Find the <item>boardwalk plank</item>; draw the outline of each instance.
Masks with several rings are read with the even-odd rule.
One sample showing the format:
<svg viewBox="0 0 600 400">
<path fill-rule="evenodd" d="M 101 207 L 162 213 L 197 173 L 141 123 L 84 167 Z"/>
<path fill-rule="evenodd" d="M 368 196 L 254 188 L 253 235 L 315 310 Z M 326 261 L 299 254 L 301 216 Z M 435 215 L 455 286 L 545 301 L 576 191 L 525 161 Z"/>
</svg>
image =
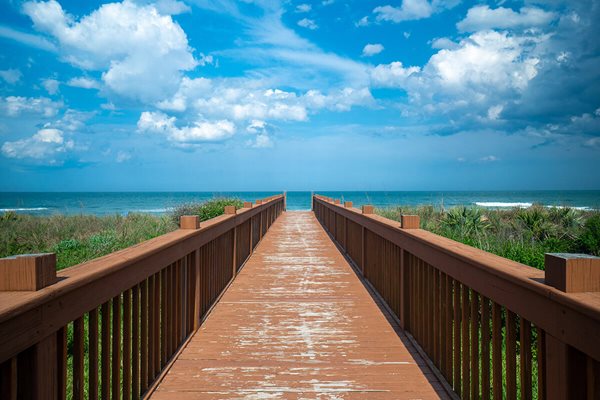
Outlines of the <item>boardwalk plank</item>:
<svg viewBox="0 0 600 400">
<path fill-rule="evenodd" d="M 395 323 L 390 323 L 353 270 L 310 212 L 289 212 L 283 214 L 274 224 L 238 276 L 209 316 L 178 357 L 152 396 L 156 399 L 275 399 L 283 398 L 356 399 L 449 398 L 442 386 Z"/>
</svg>

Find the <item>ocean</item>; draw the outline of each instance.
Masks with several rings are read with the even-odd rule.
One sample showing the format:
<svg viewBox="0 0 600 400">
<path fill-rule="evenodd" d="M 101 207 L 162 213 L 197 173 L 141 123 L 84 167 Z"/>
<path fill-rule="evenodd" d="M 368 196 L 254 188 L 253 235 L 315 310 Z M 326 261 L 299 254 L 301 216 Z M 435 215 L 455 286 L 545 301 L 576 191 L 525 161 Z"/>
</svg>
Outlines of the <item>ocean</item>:
<svg viewBox="0 0 600 400">
<path fill-rule="evenodd" d="M 216 197 L 231 196 L 250 202 L 282 192 L 80 192 L 57 193 L 51 192 L 0 192 L 0 213 L 11 211 L 39 215 L 66 214 L 91 214 L 95 215 L 126 214 L 131 212 L 157 214 L 167 213 L 176 206 L 185 203 L 203 201 Z M 370 204 L 380 207 L 403 205 L 408 206 L 431 205 L 448 208 L 459 205 L 495 208 L 528 207 L 534 204 L 561 207 L 565 206 L 588 210 L 600 208 L 600 190 L 592 191 L 341 191 L 318 191 L 314 193 L 353 202 L 355 206 Z M 287 210 L 310 210 L 311 192 L 287 192 Z"/>
</svg>

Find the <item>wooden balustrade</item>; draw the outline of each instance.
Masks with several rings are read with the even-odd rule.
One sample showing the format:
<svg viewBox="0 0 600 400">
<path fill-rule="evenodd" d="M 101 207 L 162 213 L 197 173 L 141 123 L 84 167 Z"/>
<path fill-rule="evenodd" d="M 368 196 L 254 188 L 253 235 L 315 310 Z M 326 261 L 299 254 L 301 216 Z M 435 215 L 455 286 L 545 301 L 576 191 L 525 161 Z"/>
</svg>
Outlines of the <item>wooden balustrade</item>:
<svg viewBox="0 0 600 400">
<path fill-rule="evenodd" d="M 360 210 L 322 196 L 313 196 L 312 207 L 316 216 L 358 270 L 381 297 L 437 373 L 461 399 L 600 399 L 600 257 L 564 255 L 547 255 L 547 272 L 538 270 L 453 241 L 420 229 L 417 216 L 402 216 L 401 223 L 375 215 L 372 206 L 365 206 Z"/>
<path fill-rule="evenodd" d="M 10 284 L 0 292 L 0 399 L 71 399 L 91 398 L 134 399 L 150 392 L 161 373 L 204 318 L 245 262 L 273 222 L 284 210 L 285 196 L 273 196 L 254 205 L 246 203 L 242 210 L 227 209 L 226 214 L 198 224 L 198 217 L 182 216 L 181 229 L 97 259 L 54 273 L 54 268 L 47 268 L 54 258 L 45 254 L 0 260 L 0 281 L 8 283 L 5 273 L 10 277 Z M 31 277 L 36 270 L 40 274 L 38 280 Z"/>
</svg>

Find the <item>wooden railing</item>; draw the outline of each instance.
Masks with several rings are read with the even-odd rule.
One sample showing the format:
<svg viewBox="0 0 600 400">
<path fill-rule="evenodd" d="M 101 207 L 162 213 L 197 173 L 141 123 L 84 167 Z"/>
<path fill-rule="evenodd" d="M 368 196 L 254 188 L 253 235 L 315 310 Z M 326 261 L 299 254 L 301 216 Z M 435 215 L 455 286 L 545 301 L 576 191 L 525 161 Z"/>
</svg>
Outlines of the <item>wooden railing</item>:
<svg viewBox="0 0 600 400">
<path fill-rule="evenodd" d="M 213 305 L 232 280 L 268 229 L 285 208 L 285 197 L 280 195 L 244 205 L 242 209 L 226 207 L 224 215 L 199 223 L 197 217 L 181 217 L 181 229 L 97 259 L 55 273 L 55 255 L 32 255 L 0 260 L 0 399 L 61 399 L 70 398 L 135 399 L 151 393 L 155 384 L 178 350 L 200 325 Z"/>
<path fill-rule="evenodd" d="M 600 399 L 600 259 L 578 255 L 546 255 L 546 272 L 535 269 L 456 242 L 420 229 L 417 216 L 402 216 L 402 224 L 373 214 L 373 206 L 363 206 L 362 211 L 353 207 L 350 201 L 341 206 L 340 201 L 321 196 L 313 196 L 313 209 L 318 219 L 368 282 L 379 294 L 438 375 L 457 396 L 464 399 Z"/>
</svg>

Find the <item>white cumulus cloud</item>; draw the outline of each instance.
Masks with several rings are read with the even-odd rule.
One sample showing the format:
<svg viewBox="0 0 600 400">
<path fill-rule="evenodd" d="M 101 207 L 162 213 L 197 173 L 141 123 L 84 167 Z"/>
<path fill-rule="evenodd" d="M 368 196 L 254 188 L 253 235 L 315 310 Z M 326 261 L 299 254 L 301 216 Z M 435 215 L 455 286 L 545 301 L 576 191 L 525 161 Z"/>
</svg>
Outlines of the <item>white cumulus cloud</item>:
<svg viewBox="0 0 600 400">
<path fill-rule="evenodd" d="M 318 26 L 314 20 L 306 18 L 304 18 L 300 20 L 296 23 L 300 26 L 311 30 L 315 30 L 319 27 Z"/>
<path fill-rule="evenodd" d="M 252 120 L 246 128 L 246 132 L 257 135 L 252 139 L 246 141 L 246 145 L 250 147 L 257 148 L 269 148 L 274 146 L 273 140 L 271 138 L 268 133 L 268 125 L 265 121 L 257 120 Z"/>
<path fill-rule="evenodd" d="M 176 124 L 177 119 L 169 116 L 161 112 L 154 112 L 144 111 L 141 115 L 138 121 L 137 126 L 140 132 L 156 133 L 165 135 L 169 141 L 180 143 L 192 143 L 216 141 L 220 141 L 229 138 L 235 134 L 235 125 L 231 122 L 227 120 L 207 121 L 197 121 L 192 125 L 178 127 Z"/>
<path fill-rule="evenodd" d="M 132 98 L 145 102 L 157 101 L 176 91 L 182 76 L 182 72 L 192 70 L 197 64 L 187 40 L 186 34 L 170 15 L 161 15 L 154 5 L 139 5 L 131 1 L 106 4 L 78 20 L 64 11 L 59 3 L 54 0 L 46 2 L 26 2 L 23 6 L 23 12 L 31 18 L 36 29 L 48 35 L 58 43 L 60 54 L 65 61 L 82 69 L 102 71 L 102 78 L 107 87 L 115 93 L 124 97 Z"/>
<path fill-rule="evenodd" d="M 495 88 L 500 90 L 509 88 L 524 89 L 530 80 L 536 76 L 538 59 L 534 57 L 523 58 L 522 41 L 518 38 L 512 37 L 507 34 L 493 31 L 476 32 L 461 43 L 457 49 L 444 49 L 432 56 L 426 69 L 435 76 L 440 84 L 447 88 L 459 88 L 471 85 L 478 87 Z"/>
<path fill-rule="evenodd" d="M 193 113 L 214 119 L 230 119 L 238 121 L 245 121 L 258 120 L 303 121 L 307 120 L 310 113 L 325 109 L 335 111 L 347 111 L 356 106 L 371 105 L 374 101 L 368 88 L 343 88 L 329 91 L 327 94 L 317 90 L 310 90 L 302 94 L 278 89 L 264 88 L 262 82 L 249 79 L 234 78 L 211 80 L 204 78 L 189 79 L 184 77 L 178 92 L 172 97 L 157 104 L 158 108 L 165 111 L 173 111 Z"/>
<path fill-rule="evenodd" d="M 376 87 L 395 87 L 402 88 L 406 86 L 406 81 L 412 74 L 417 74 L 421 71 L 420 67 L 413 66 L 405 68 L 401 62 L 397 61 L 389 64 L 382 64 L 378 65 L 371 70 L 371 77 L 372 85 Z"/>
<path fill-rule="evenodd" d="M 432 41 L 431 46 L 434 49 L 454 49 L 458 47 L 458 44 L 450 39 L 445 37 L 441 37 L 443 38 L 437 38 Z"/>
<path fill-rule="evenodd" d="M 152 5 L 156 8 L 159 13 L 169 15 L 176 15 L 190 12 L 192 10 L 188 5 L 181 1 L 173 0 L 144 0 L 142 1 L 138 0 L 137 3 L 142 4 L 148 4 Z"/>
<path fill-rule="evenodd" d="M 369 26 L 370 23 L 369 20 L 368 16 L 365 16 L 355 23 L 356 28 L 357 27 L 364 27 Z"/>
<path fill-rule="evenodd" d="M 365 45 L 362 51 L 362 55 L 368 57 L 381 53 L 384 49 L 384 45 L 376 43 L 378 44 L 369 44 Z"/>
<path fill-rule="evenodd" d="M 531 39 L 518 36 L 513 36 L 505 32 L 482 31 L 473 34 L 452 46 L 446 46 L 433 55 L 423 67 L 413 66 L 405 66 L 399 61 L 375 66 L 370 69 L 371 85 L 375 87 L 397 88 L 407 93 L 409 101 L 400 107 L 404 115 L 436 115 L 452 113 L 454 119 L 491 122 L 500 118 L 512 101 L 517 101 L 530 86 L 533 79 L 537 76 L 540 60 L 531 46 Z"/>
<path fill-rule="evenodd" d="M 52 95 L 56 94 L 59 90 L 60 82 L 57 80 L 52 78 L 48 78 L 42 81 L 42 85 L 47 92 L 51 95 Z"/>
<path fill-rule="evenodd" d="M 4 114 L 11 117 L 16 117 L 25 114 L 36 114 L 45 117 L 51 117 L 56 115 L 62 106 L 62 102 L 56 102 L 44 97 L 32 98 L 17 96 L 7 96 L 9 97 L 0 98 L 0 111 Z"/>
<path fill-rule="evenodd" d="M 377 21 L 387 21 L 397 23 L 404 21 L 424 19 L 424 18 L 428 18 L 432 15 L 454 7 L 461 1 L 459 0 L 434 0 L 430 1 L 426 0 L 402 0 L 401 6 L 397 7 L 389 5 L 381 6 L 376 7 L 373 12 Z"/>
<path fill-rule="evenodd" d="M 68 86 L 77 87 L 87 89 L 99 89 L 101 84 L 97 81 L 93 79 L 86 77 L 74 77 L 76 78 L 71 78 L 67 83 Z"/>
<path fill-rule="evenodd" d="M 15 141 L 8 141 L 3 144 L 1 150 L 3 155 L 9 158 L 20 159 L 31 158 L 29 159 L 41 160 L 48 164 L 58 164 L 59 162 L 55 157 L 61 153 L 65 153 L 75 148 L 74 140 L 69 139 L 65 139 L 63 131 L 52 128 L 44 128 L 39 130 L 31 137 Z"/>
<path fill-rule="evenodd" d="M 297 5 L 295 11 L 298 13 L 306 13 L 311 11 L 312 10 L 312 6 L 310 4 L 304 3 L 302 4 Z"/>
<path fill-rule="evenodd" d="M 0 78 L 2 79 L 9 84 L 12 85 L 16 84 L 21 79 L 22 75 L 22 73 L 17 69 L 8 69 L 6 70 L 0 70 Z"/>
<path fill-rule="evenodd" d="M 496 29 L 527 28 L 538 27 L 547 25 L 557 18 L 557 14 L 534 7 L 523 7 L 517 12 L 509 8 L 500 7 L 493 9 L 486 5 L 482 5 L 473 7 L 469 9 L 465 18 L 457 24 L 457 28 L 461 31 L 468 32 L 472 32 L 489 29 Z"/>
</svg>

